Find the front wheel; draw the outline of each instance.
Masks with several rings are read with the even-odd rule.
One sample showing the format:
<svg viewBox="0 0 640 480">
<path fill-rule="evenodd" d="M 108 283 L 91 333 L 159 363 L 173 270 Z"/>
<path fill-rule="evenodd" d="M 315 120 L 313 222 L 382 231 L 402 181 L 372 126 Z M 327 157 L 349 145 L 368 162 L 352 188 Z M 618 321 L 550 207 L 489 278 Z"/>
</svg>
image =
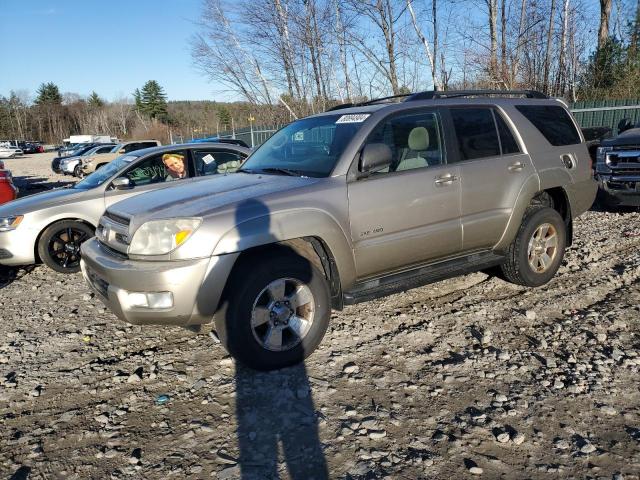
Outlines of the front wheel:
<svg viewBox="0 0 640 480">
<path fill-rule="evenodd" d="M 267 259 L 255 258 L 251 261 L 242 261 L 234 270 L 225 290 L 225 296 L 221 310 L 216 315 L 216 329 L 222 343 L 232 356 L 244 364 L 257 370 L 273 370 L 301 362 L 315 350 L 325 334 L 330 316 L 330 297 L 327 283 L 322 273 L 306 259 L 291 252 L 273 254 Z"/>
<path fill-rule="evenodd" d="M 80 269 L 80 245 L 85 241 L 92 237 L 94 233 L 90 226 L 80 222 L 71 220 L 57 222 L 49 226 L 42 234 L 38 243 L 38 253 L 41 259 L 47 266 L 56 271 L 62 273 L 77 273 Z"/>
<path fill-rule="evenodd" d="M 76 165 L 73 172 L 73 176 L 81 179 L 84 178 L 85 175 L 82 169 L 82 165 L 78 164 L 80 165 Z"/>
<path fill-rule="evenodd" d="M 521 285 L 533 287 L 540 286 L 550 281 L 557 271 L 563 259 L 566 246 L 566 225 L 559 213 L 550 207 L 537 207 L 529 210 L 525 215 L 519 231 L 515 239 L 508 249 L 506 262 L 501 266 L 501 270 L 506 280 Z"/>
</svg>

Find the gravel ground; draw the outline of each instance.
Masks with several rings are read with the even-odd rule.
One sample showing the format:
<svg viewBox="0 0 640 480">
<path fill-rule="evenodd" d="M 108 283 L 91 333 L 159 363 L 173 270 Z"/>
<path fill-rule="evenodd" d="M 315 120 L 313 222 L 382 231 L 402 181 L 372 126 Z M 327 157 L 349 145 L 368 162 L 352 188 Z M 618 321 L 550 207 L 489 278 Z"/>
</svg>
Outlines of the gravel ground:
<svg viewBox="0 0 640 480">
<path fill-rule="evenodd" d="M 610 213 L 591 211 L 575 222 L 575 242 L 557 276 L 546 286 L 532 290 L 516 286 L 479 272 L 335 312 L 321 348 L 303 365 L 271 373 L 257 373 L 235 365 L 212 336 L 194 334 L 179 328 L 129 326 L 118 320 L 88 291 L 79 275 L 63 276 L 42 267 L 0 270 L 0 478 L 240 478 L 352 479 L 503 478 L 640 478 L 640 215 L 636 212 Z M 60 182 L 47 172 L 47 157 L 7 161 L 28 193 L 40 178 Z"/>
</svg>

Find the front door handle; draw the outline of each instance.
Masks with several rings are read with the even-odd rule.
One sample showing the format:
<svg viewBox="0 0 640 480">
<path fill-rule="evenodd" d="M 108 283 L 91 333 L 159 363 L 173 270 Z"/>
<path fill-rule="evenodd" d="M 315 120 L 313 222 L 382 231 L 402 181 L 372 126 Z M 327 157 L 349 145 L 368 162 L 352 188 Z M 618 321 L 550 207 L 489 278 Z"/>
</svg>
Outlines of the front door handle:
<svg viewBox="0 0 640 480">
<path fill-rule="evenodd" d="M 524 165 L 523 163 L 518 161 L 513 163 L 508 166 L 508 170 L 512 172 L 515 172 L 520 171 L 524 169 Z"/>
<path fill-rule="evenodd" d="M 450 174 L 446 174 L 441 176 L 436 177 L 434 183 L 438 186 L 442 186 L 451 185 L 454 181 L 458 180 L 458 177 L 454 175 Z"/>
</svg>

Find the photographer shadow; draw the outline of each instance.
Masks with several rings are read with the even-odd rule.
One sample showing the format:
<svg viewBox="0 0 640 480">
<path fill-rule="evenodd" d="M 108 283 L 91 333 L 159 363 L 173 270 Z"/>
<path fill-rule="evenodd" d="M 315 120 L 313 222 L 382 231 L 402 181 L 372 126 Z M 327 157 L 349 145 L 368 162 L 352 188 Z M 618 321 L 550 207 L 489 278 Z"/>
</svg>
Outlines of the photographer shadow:
<svg viewBox="0 0 640 480">
<path fill-rule="evenodd" d="M 271 309 L 272 321 L 250 325 L 256 341 L 271 349 L 274 332 L 278 331 L 275 345 L 285 351 L 294 352 L 292 357 L 300 356 L 301 361 L 293 366 L 270 372 L 253 370 L 237 362 L 235 371 L 237 436 L 239 448 L 239 472 L 241 479 L 278 479 L 284 477 L 296 480 L 323 480 L 328 478 L 327 466 L 319 436 L 317 417 L 304 361 L 304 345 L 297 340 L 294 327 L 285 320 L 283 330 L 281 319 L 277 329 L 278 319 Z M 281 278 L 290 274 L 303 284 L 308 284 L 312 277 L 312 265 L 288 246 L 280 244 L 277 250 L 270 249 L 251 257 L 253 264 L 244 263 L 238 270 L 236 278 L 250 280 L 253 275 L 265 275 L 265 270 L 256 269 L 255 261 L 260 258 L 271 259 L 271 254 L 284 261 L 295 255 L 297 268 L 294 275 L 287 270 L 274 275 L 274 280 L 269 283 L 254 301 L 253 309 L 276 308 L 279 297 L 294 298 L 297 286 L 288 283 L 292 278 Z M 270 211 L 264 203 L 255 199 L 240 201 L 235 212 L 235 223 L 238 236 L 237 250 L 244 251 L 251 245 L 263 245 L 279 242 L 272 230 Z M 238 321 L 252 322 L 251 318 L 238 320 L 229 315 L 224 319 L 227 331 Z M 300 306 L 294 315 L 301 315 Z M 282 304 L 290 304 L 285 300 Z"/>
</svg>

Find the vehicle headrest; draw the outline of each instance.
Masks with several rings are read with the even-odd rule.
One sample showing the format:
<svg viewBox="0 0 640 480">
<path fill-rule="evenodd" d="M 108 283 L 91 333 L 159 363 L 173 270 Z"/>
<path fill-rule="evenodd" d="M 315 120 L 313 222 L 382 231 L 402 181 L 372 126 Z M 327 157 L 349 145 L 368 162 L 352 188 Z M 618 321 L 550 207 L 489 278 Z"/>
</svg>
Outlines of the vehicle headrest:
<svg viewBox="0 0 640 480">
<path fill-rule="evenodd" d="M 414 127 L 411 131 L 408 137 L 408 145 L 411 150 L 416 151 L 426 151 L 429 146 L 429 134 L 428 130 L 424 127 Z"/>
</svg>

